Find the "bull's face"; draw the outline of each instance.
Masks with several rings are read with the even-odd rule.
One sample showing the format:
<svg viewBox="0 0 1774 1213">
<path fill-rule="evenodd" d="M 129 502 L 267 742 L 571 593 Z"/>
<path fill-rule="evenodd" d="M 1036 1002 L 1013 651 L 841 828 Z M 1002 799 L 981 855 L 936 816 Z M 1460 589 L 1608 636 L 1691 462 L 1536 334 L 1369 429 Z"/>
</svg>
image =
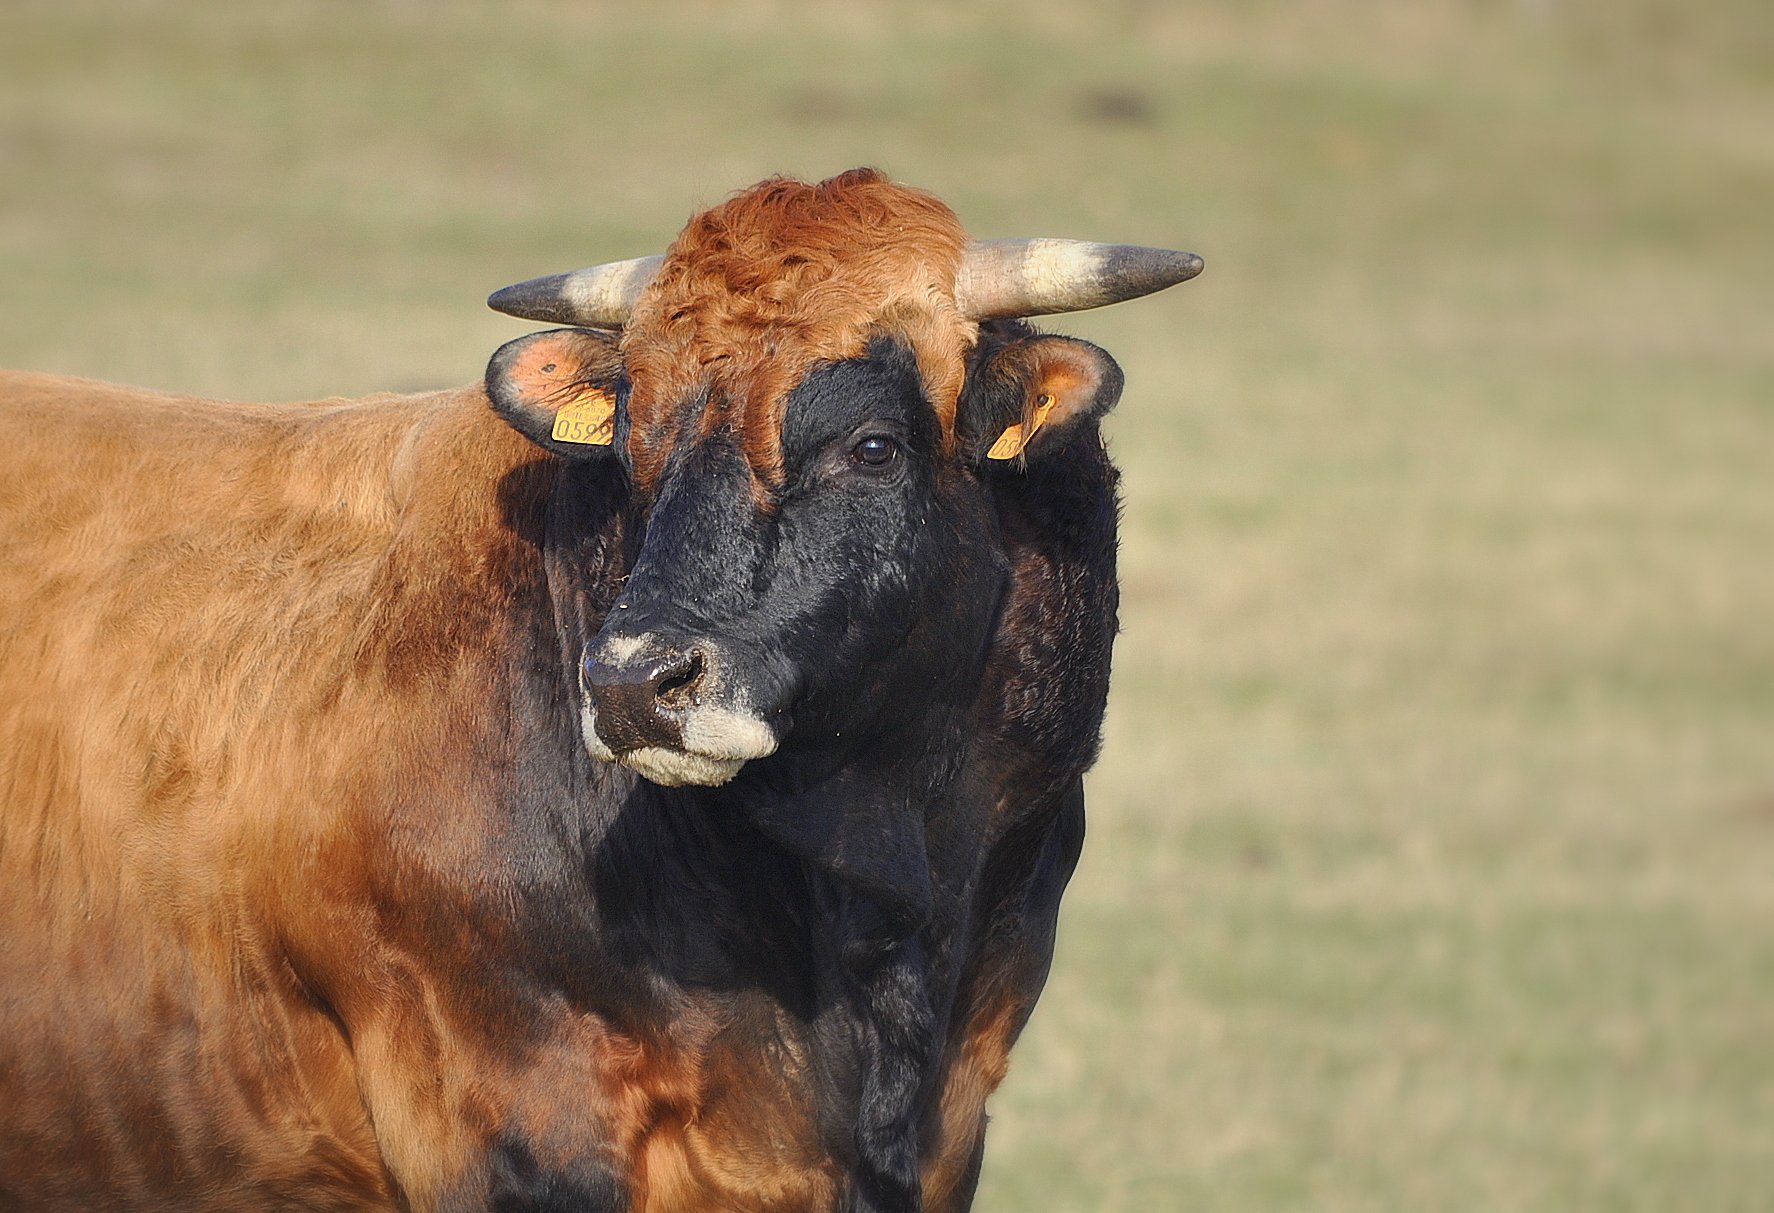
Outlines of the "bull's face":
<svg viewBox="0 0 1774 1213">
<path fill-rule="evenodd" d="M 530 440 L 574 463 L 556 480 L 548 534 L 548 577 L 590 754 L 662 785 L 699 785 L 714 791 L 665 799 L 742 820 L 852 893 L 864 933 L 911 930 L 935 904 L 926 826 L 987 803 L 994 793 L 977 785 L 1011 751 L 1071 754 L 1056 767 L 1077 776 L 1092 746 L 1053 721 L 1069 716 L 1094 734 L 1107 674 L 1106 632 L 1113 628 L 1111 487 L 1094 422 L 1119 396 L 1120 370 L 1094 345 L 1035 333 L 1018 318 L 1080 310 L 1142 295 L 1193 277 L 1201 259 L 1173 250 L 1055 240 L 971 241 L 952 211 L 932 196 L 861 169 L 815 184 L 773 178 L 693 217 L 664 255 L 529 280 L 495 293 L 490 304 L 517 316 L 579 326 L 533 334 L 502 347 L 487 369 L 492 406 Z M 1079 544 L 1101 559 L 1077 561 Z"/>
<path fill-rule="evenodd" d="M 628 482 L 633 526 L 626 584 L 598 631 L 584 640 L 578 663 L 584 742 L 595 759 L 621 762 L 659 785 L 722 785 L 749 763 L 776 755 L 759 775 L 792 790 L 842 769 L 859 749 L 912 749 L 956 724 L 978 679 L 1007 578 L 995 507 L 982 473 L 996 455 L 1014 453 L 1019 467 L 1081 437 L 1118 394 L 1121 378 L 1111 359 L 1091 345 L 1011 327 L 987 329 L 973 357 L 953 421 L 944 427 L 905 340 L 879 334 L 860 357 L 815 365 L 788 394 L 770 441 L 774 472 L 766 484 L 740 436 L 720 422 L 717 399 L 673 401 L 669 454 L 649 477 L 636 475 L 627 381 L 613 337 L 589 330 L 557 330 L 524 337 L 500 350 L 489 369 L 488 391 L 500 414 L 540 445 Z M 896 736 L 907 746 L 879 746 Z"/>
</svg>

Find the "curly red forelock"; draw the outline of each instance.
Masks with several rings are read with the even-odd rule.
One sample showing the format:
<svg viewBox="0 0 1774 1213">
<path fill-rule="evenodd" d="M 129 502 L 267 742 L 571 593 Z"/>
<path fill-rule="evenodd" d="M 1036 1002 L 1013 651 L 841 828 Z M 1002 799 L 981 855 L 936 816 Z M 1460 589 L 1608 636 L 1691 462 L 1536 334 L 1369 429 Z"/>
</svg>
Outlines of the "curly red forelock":
<svg viewBox="0 0 1774 1213">
<path fill-rule="evenodd" d="M 892 332 L 909 341 L 946 440 L 952 440 L 956 402 L 977 328 L 954 307 L 954 282 L 969 237 L 952 211 L 932 194 L 890 182 L 875 169 L 856 169 L 817 184 L 786 178 L 769 179 L 694 217 L 669 248 L 659 274 L 637 305 L 622 337 L 622 349 L 632 386 L 630 452 L 637 481 L 652 484 L 679 441 L 726 427 L 736 434 L 759 481 L 774 486 L 782 480 L 781 425 L 788 395 L 814 365 L 860 356 L 872 332 Z M 682 410 L 699 405 L 700 417 Z"/>
</svg>

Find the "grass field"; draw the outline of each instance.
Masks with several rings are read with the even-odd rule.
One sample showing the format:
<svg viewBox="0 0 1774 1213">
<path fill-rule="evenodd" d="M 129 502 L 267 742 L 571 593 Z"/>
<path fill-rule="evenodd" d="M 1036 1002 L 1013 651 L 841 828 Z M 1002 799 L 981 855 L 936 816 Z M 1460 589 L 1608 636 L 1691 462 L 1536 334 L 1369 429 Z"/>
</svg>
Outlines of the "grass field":
<svg viewBox="0 0 1774 1213">
<path fill-rule="evenodd" d="M 692 209 L 776 170 L 817 177 L 862 162 L 939 191 L 979 235 L 1056 234 L 1179 245 L 1205 254 L 1206 275 L 1170 294 L 1064 322 L 1119 355 L 1131 383 L 1111 435 L 1126 470 L 1125 631 L 1085 860 L 1068 902 L 1053 982 L 1000 1096 L 979 1208 L 987 1213 L 1151 1213 L 1162 1210 L 1758 1210 L 1774 1208 L 1774 98 L 1774 12 L 1764 2 L 1147 4 L 678 5 L 652 9 L 522 3 L 10 3 L 0 13 L 0 362 L 200 392 L 275 399 L 462 383 L 520 326 L 481 309 L 488 290 L 529 275 L 660 248 Z"/>
</svg>

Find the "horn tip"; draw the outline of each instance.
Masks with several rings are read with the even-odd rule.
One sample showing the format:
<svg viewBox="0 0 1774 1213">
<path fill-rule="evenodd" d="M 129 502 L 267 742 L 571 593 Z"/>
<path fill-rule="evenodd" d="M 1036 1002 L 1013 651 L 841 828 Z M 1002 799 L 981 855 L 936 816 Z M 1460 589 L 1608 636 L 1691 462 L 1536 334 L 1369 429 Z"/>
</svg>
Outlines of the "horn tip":
<svg viewBox="0 0 1774 1213">
<path fill-rule="evenodd" d="M 1137 293 L 1143 295 L 1185 282 L 1199 275 L 1204 267 L 1204 259 L 1194 252 L 1136 246 L 1121 246 L 1111 253 L 1107 267 L 1109 276 L 1130 284 L 1138 283 L 1140 288 Z"/>
<path fill-rule="evenodd" d="M 486 301 L 489 308 L 504 314 L 526 319 L 562 322 L 560 311 L 561 288 L 567 275 L 557 274 L 529 280 L 505 287 L 491 294 Z"/>
</svg>

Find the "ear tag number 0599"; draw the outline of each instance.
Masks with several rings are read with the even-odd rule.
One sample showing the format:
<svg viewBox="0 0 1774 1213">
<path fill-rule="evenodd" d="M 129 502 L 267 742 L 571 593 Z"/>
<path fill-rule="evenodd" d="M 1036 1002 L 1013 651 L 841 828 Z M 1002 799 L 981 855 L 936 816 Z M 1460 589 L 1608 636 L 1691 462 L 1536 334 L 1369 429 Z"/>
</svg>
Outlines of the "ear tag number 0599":
<svg viewBox="0 0 1774 1213">
<path fill-rule="evenodd" d="M 613 397 L 606 391 L 587 387 L 577 399 L 557 411 L 550 436 L 556 442 L 589 445 L 611 445 L 613 441 L 613 428 L 615 405 Z"/>
</svg>

